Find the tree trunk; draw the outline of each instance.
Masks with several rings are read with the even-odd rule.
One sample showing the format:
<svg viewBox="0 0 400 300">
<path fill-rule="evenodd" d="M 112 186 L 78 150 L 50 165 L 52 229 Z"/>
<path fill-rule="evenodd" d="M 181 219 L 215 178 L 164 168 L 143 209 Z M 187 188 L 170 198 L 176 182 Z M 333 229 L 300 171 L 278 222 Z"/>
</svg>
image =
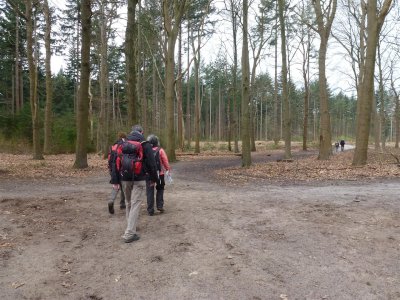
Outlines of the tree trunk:
<svg viewBox="0 0 400 300">
<path fill-rule="evenodd" d="M 40 108 L 39 105 L 39 101 L 37 93 L 37 62 L 34 57 L 33 53 L 34 49 L 34 38 L 33 40 L 34 22 L 32 16 L 33 9 L 31 0 L 25 0 L 26 10 L 26 24 L 27 56 L 29 68 L 30 96 L 30 101 L 32 122 L 32 126 L 33 154 L 33 158 L 38 160 L 43 159 L 42 150 L 40 143 L 40 131 L 39 112 Z M 36 49 L 37 54 L 38 49 Z"/>
<path fill-rule="evenodd" d="M 250 74 L 249 61 L 248 38 L 248 0 L 243 0 L 243 34 L 242 57 L 242 94 L 241 111 L 242 115 L 241 122 L 241 128 L 242 150 L 242 167 L 249 167 L 251 164 L 251 156 L 250 133 L 250 110 L 249 106 L 250 102 Z"/>
<path fill-rule="evenodd" d="M 166 149 L 168 157 L 170 161 L 176 161 L 175 148 L 175 143 L 174 120 L 174 86 L 175 82 L 174 71 L 175 66 L 174 55 L 176 36 L 170 34 L 168 41 L 168 47 L 166 59 L 165 72 L 165 88 L 166 110 L 166 118 L 167 122 L 166 126 L 167 138 L 167 145 Z"/>
<path fill-rule="evenodd" d="M 328 90 L 326 76 L 326 57 L 328 41 L 331 31 L 331 27 L 335 16 L 337 4 L 337 0 L 331 0 L 329 3 L 330 9 L 330 13 L 328 16 L 324 16 L 322 10 L 320 0 L 316 0 L 314 3 L 314 7 L 316 15 L 316 19 L 318 28 L 318 33 L 320 37 L 320 44 L 318 61 L 319 69 L 319 85 L 320 107 L 320 121 L 319 154 L 318 159 L 327 161 L 332 153 L 331 136 L 331 128 L 329 108 Z M 324 18 L 326 18 L 326 24 L 324 24 Z"/>
<path fill-rule="evenodd" d="M 226 133 L 228 144 L 228 151 L 232 152 L 231 139 L 231 99 L 230 101 L 229 87 L 226 92 L 227 95 L 226 108 L 225 112 L 226 116 Z M 225 78 L 228 78 L 227 69 L 227 67 L 225 67 Z"/>
<path fill-rule="evenodd" d="M 218 94 L 218 137 L 218 141 L 221 141 L 221 109 L 222 96 L 221 91 L 221 86 L 219 83 Z"/>
<path fill-rule="evenodd" d="M 381 140 L 380 136 L 381 132 L 380 125 L 381 125 L 377 107 L 377 99 L 374 94 L 372 106 L 372 117 L 374 121 L 371 128 L 373 133 L 375 149 L 377 151 L 381 150 L 380 149 L 380 140 Z"/>
<path fill-rule="evenodd" d="M 396 90 L 395 85 L 393 78 L 393 71 L 391 71 L 391 86 L 394 97 L 395 107 L 394 113 L 395 133 L 395 147 L 396 149 L 399 148 L 400 136 L 400 109 L 399 96 Z"/>
<path fill-rule="evenodd" d="M 185 130 L 187 142 L 187 148 L 190 149 L 191 147 L 191 107 L 190 86 L 190 70 L 188 67 L 187 74 L 187 88 L 186 109 L 186 121 Z M 190 20 L 188 20 L 187 31 L 187 39 L 189 45 L 190 35 Z M 187 64 L 189 67 L 190 61 L 190 48 L 188 45 L 187 52 Z"/>
<path fill-rule="evenodd" d="M 255 86 L 256 71 L 260 58 L 261 52 L 265 46 L 267 40 L 264 36 L 266 22 L 264 13 L 263 11 L 259 17 L 261 21 L 256 23 L 259 29 L 257 29 L 259 44 L 254 42 L 254 47 L 252 47 L 253 53 L 253 63 L 251 69 L 250 92 L 250 100 L 252 104 L 250 106 L 250 115 L 251 137 L 251 151 L 256 151 L 256 145 L 255 143 L 258 136 L 261 140 L 262 130 L 262 94 L 261 96 L 261 100 L 258 98 L 256 103 L 253 103 Z M 258 110 L 258 100 L 260 100 L 261 104 L 261 116 L 260 123 L 257 122 Z M 259 133 L 259 135 L 256 134 Z"/>
<path fill-rule="evenodd" d="M 238 141 L 238 124 L 237 119 L 238 121 L 237 112 L 238 112 L 236 94 L 237 88 L 237 84 L 238 78 L 237 80 L 238 59 L 237 40 L 238 18 L 239 16 L 238 9 L 234 0 L 230 0 L 230 8 L 232 25 L 233 43 L 233 71 L 232 69 L 233 82 L 231 92 L 232 90 L 232 97 L 230 107 L 230 112 L 229 122 L 230 126 L 229 135 L 229 150 L 231 150 L 230 142 L 232 135 L 234 140 L 234 152 L 237 153 L 239 152 Z"/>
<path fill-rule="evenodd" d="M 319 143 L 320 141 L 319 150 L 319 154 L 318 159 L 323 160 L 328 160 L 332 153 L 331 138 L 330 117 L 328 99 L 325 65 L 326 60 L 327 40 L 321 40 L 320 48 L 319 53 L 319 82 L 320 112 L 320 132 Z"/>
<path fill-rule="evenodd" d="M 91 29 L 91 4 L 90 0 L 82 0 L 81 5 L 81 26 L 82 24 L 81 63 L 80 83 L 79 96 L 77 106 L 77 128 L 76 151 L 76 155 L 74 167 L 79 169 L 88 167 L 87 156 L 88 126 L 89 95 L 90 62 Z"/>
<path fill-rule="evenodd" d="M 304 84 L 304 109 L 303 128 L 303 148 L 302 146 L 303 151 L 307 151 L 308 130 L 309 110 L 309 95 L 310 97 L 309 86 L 308 73 L 308 69 L 307 67 L 307 71 L 303 72 Z M 309 62 L 308 58 L 307 59 Z"/>
<path fill-rule="evenodd" d="M 182 89 L 182 36 L 181 25 L 180 27 L 179 34 L 178 55 L 178 70 L 177 91 L 177 99 L 178 121 L 178 141 L 179 147 L 183 152 L 184 148 L 184 144 L 183 123 L 183 115 L 182 100 L 183 96 Z"/>
<path fill-rule="evenodd" d="M 135 10 L 138 0 L 127 0 L 127 14 L 128 12 L 127 21 L 127 25 L 125 35 L 125 48 L 126 70 L 126 95 L 128 110 L 128 126 L 136 124 L 138 122 L 137 109 L 137 99 L 136 80 L 137 82 L 136 73 L 136 60 L 135 41 L 136 37 L 135 22 Z"/>
<path fill-rule="evenodd" d="M 291 128 L 290 109 L 288 95 L 287 70 L 286 43 L 286 31 L 284 17 L 285 4 L 285 0 L 278 0 L 279 10 L 280 27 L 281 35 L 281 47 L 282 69 L 282 94 L 283 116 L 282 114 L 283 122 L 283 127 L 285 146 L 285 150 L 284 159 L 291 159 Z"/>
<path fill-rule="evenodd" d="M 395 95 L 395 148 L 399 148 L 400 134 L 400 111 L 399 96 L 396 92 Z"/>
<path fill-rule="evenodd" d="M 310 54 L 311 43 L 310 40 L 310 34 L 308 31 L 307 35 L 307 39 L 306 46 L 307 44 L 306 48 L 303 42 L 303 61 L 302 66 L 304 86 L 304 107 L 303 130 L 303 148 L 302 146 L 303 151 L 307 151 L 308 130 L 309 110 L 309 98 L 310 94 L 309 81 Z"/>
<path fill-rule="evenodd" d="M 158 125 L 159 113 L 158 106 L 158 102 L 157 83 L 157 74 L 156 67 L 157 69 L 157 64 L 155 59 L 153 59 L 152 76 L 152 95 L 153 113 L 152 126 L 153 132 L 157 132 L 159 130 Z"/>
<path fill-rule="evenodd" d="M 233 78 L 232 99 L 232 111 L 230 119 L 231 121 L 231 137 L 233 134 L 234 148 L 234 153 L 239 153 L 238 140 L 238 119 L 237 115 L 238 111 L 237 106 L 237 99 L 236 95 L 237 87 L 237 67 L 238 63 L 237 52 L 236 36 L 235 34 L 234 41 L 234 55 Z"/>
<path fill-rule="evenodd" d="M 275 52 L 274 63 L 275 61 L 274 68 L 274 93 L 273 114 L 273 138 L 275 146 L 277 146 L 279 142 L 280 138 L 279 137 L 279 111 L 278 92 L 278 74 L 277 70 L 278 66 L 277 62 L 278 60 L 278 50 L 277 52 L 278 46 L 277 39 L 278 39 L 277 35 L 278 29 L 278 18 L 276 18 L 275 29 Z M 278 3 L 275 4 L 278 5 Z"/>
<path fill-rule="evenodd" d="M 362 82 L 360 82 L 358 105 L 357 108 L 356 145 L 353 160 L 353 165 L 358 166 L 367 164 L 368 146 L 371 117 L 372 104 L 374 95 L 374 74 L 376 55 L 376 51 L 379 34 L 385 18 L 391 6 L 392 0 L 385 0 L 382 5 L 381 12 L 377 11 L 377 0 L 368 0 L 367 17 L 367 29 L 366 35 L 367 39 L 366 46 L 365 64 L 361 70 L 362 74 Z"/>
<path fill-rule="evenodd" d="M 377 65 L 378 67 L 378 73 L 379 95 L 380 101 L 379 110 L 379 114 L 380 134 L 380 141 L 382 149 L 383 150 L 385 150 L 386 144 L 386 127 L 385 104 L 384 85 L 383 81 L 382 62 L 380 50 L 380 42 L 378 37 L 378 42 L 377 49 L 378 53 L 377 57 L 378 61 Z"/>
<path fill-rule="evenodd" d="M 106 8 L 106 1 L 102 0 L 100 3 L 100 55 L 100 110 L 99 114 L 98 135 L 98 149 L 103 155 L 107 155 L 108 151 L 107 124 L 107 120 L 106 115 L 107 110 L 106 106 L 108 102 L 108 52 L 107 29 L 107 19 L 105 10 Z"/>
<path fill-rule="evenodd" d="M 45 20 L 45 42 L 46 56 L 45 60 L 46 78 L 46 103 L 45 112 L 44 135 L 44 153 L 51 153 L 51 147 L 52 123 L 52 97 L 53 93 L 52 89 L 51 58 L 51 51 L 50 47 L 51 43 L 51 16 L 47 0 L 44 0 L 43 5 Z"/>
<path fill-rule="evenodd" d="M 17 13 L 16 16 L 16 21 L 15 42 L 15 88 L 14 92 L 15 98 L 15 112 L 18 114 L 21 108 L 20 87 L 20 71 L 19 44 L 19 17 Z"/>
<path fill-rule="evenodd" d="M 76 2 L 77 8 L 77 13 L 78 15 L 76 21 L 76 42 L 74 51 L 75 51 L 74 55 L 76 55 L 76 60 L 78 61 L 81 59 L 80 54 L 80 49 L 81 35 L 80 26 L 81 14 L 81 10 L 79 10 L 80 5 Z M 75 69 L 75 74 L 74 95 L 74 113 L 77 114 L 79 93 L 80 72 L 80 70 L 77 66 Z"/>
<path fill-rule="evenodd" d="M 195 53 L 196 57 L 194 61 L 194 65 L 195 85 L 195 137 L 195 148 L 194 152 L 196 153 L 200 153 L 200 118 L 201 111 L 200 110 L 200 97 L 199 76 L 199 69 L 200 57 L 200 53 Z"/>
<path fill-rule="evenodd" d="M 169 160 L 173 162 L 176 160 L 175 147 L 175 133 L 174 110 L 174 92 L 175 78 L 174 74 L 175 62 L 175 47 L 182 18 L 187 7 L 187 1 L 185 0 L 177 1 L 163 0 L 162 5 L 164 24 L 164 28 L 166 32 L 167 46 L 165 57 L 166 58 L 165 65 L 165 86 L 166 118 L 166 127 L 167 137 L 166 150 Z M 169 15 L 173 10 L 173 16 Z"/>
<path fill-rule="evenodd" d="M 135 51 L 137 70 L 136 74 L 137 78 L 136 83 L 136 87 L 135 85 L 137 98 L 138 99 L 136 108 L 137 120 L 135 123 L 140 123 L 145 130 L 148 131 L 146 124 L 146 111 L 144 105 L 142 91 L 143 93 L 143 84 L 145 73 L 143 69 L 145 64 L 144 60 L 144 56 L 142 53 L 142 48 L 141 25 L 140 21 L 141 11 L 141 3 L 142 2 L 138 1 L 138 9 L 137 22 L 135 23 L 136 29 L 136 36 L 135 40 L 136 44 Z"/>
<path fill-rule="evenodd" d="M 143 70 L 142 88 L 142 97 L 143 115 L 143 125 L 146 130 L 150 129 L 148 127 L 149 124 L 148 119 L 148 105 L 147 92 L 146 75 L 145 75 L 147 70 L 146 68 L 146 64 L 143 60 Z"/>
</svg>

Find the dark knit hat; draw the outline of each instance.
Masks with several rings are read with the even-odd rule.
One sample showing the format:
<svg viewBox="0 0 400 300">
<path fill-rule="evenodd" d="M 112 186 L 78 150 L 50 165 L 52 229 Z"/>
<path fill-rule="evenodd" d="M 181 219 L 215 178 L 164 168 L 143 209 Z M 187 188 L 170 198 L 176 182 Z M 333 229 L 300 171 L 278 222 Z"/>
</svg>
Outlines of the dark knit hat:
<svg viewBox="0 0 400 300">
<path fill-rule="evenodd" d="M 142 126 L 138 125 L 134 125 L 133 127 L 132 125 L 132 132 L 136 132 L 143 133 L 143 129 Z"/>
</svg>

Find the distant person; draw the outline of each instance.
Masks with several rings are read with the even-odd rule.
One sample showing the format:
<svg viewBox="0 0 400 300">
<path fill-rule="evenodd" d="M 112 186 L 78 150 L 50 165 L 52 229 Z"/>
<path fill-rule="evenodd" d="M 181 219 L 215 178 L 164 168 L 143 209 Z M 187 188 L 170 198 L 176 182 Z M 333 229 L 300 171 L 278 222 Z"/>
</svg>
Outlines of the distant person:
<svg viewBox="0 0 400 300">
<path fill-rule="evenodd" d="M 336 153 L 337 151 L 338 153 L 339 149 L 340 144 L 338 140 L 335 144 Z"/>
<path fill-rule="evenodd" d="M 111 146 L 108 155 L 108 167 L 111 178 L 110 182 L 112 185 L 112 190 L 111 195 L 108 201 L 108 209 L 110 214 L 114 214 L 114 203 L 119 191 L 121 191 L 120 205 L 120 209 L 125 209 L 125 196 L 121 186 L 121 182 L 119 174 L 117 170 L 116 161 L 118 156 L 121 149 L 121 145 L 125 142 L 126 138 L 126 134 L 123 132 L 119 132 L 117 137 L 117 141 Z"/>
<path fill-rule="evenodd" d="M 345 141 L 343 140 L 340 141 L 341 151 L 344 151 Z"/>
<path fill-rule="evenodd" d="M 164 212 L 164 192 L 165 180 L 164 176 L 165 172 L 170 172 L 170 167 L 167 155 L 164 149 L 160 147 L 159 141 L 158 137 L 152 134 L 147 137 L 147 141 L 151 144 L 157 167 L 157 172 L 159 172 L 159 180 L 156 185 L 156 207 L 159 212 L 162 213 Z M 149 215 L 152 216 L 154 215 L 154 183 L 149 178 L 146 182 L 147 202 L 147 210 Z"/>
<path fill-rule="evenodd" d="M 145 193 L 146 183 L 146 179 L 150 180 L 154 183 L 158 181 L 156 164 L 151 144 L 144 139 L 142 126 L 138 125 L 133 125 L 131 134 L 128 134 L 126 141 L 123 145 L 121 151 L 121 156 L 117 160 L 117 165 L 121 178 L 122 189 L 125 195 L 127 227 L 122 237 L 125 243 L 130 243 L 140 239 L 136 232 L 136 228 L 139 216 L 141 206 Z"/>
</svg>

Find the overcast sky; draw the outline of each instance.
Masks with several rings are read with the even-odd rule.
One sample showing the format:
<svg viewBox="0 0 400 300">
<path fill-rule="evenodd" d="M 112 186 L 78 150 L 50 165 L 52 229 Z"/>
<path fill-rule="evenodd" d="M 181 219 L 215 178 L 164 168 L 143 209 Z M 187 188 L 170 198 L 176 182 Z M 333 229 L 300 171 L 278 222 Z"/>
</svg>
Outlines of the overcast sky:
<svg viewBox="0 0 400 300">
<path fill-rule="evenodd" d="M 329 85 L 335 94 L 341 91 L 349 96 L 356 94 L 352 86 L 352 79 L 344 74 L 350 74 L 350 66 L 345 60 L 343 56 L 343 52 L 337 44 L 331 38 L 328 50 L 327 73 L 327 80 Z M 232 53 L 232 36 L 229 22 L 220 17 L 216 17 L 218 20 L 217 26 L 215 26 L 215 34 L 206 43 L 202 49 L 202 56 L 205 63 L 213 61 L 221 54 L 221 51 L 228 51 L 228 60 Z M 257 72 L 263 72 L 267 71 L 272 77 L 274 65 L 274 49 L 266 49 L 265 53 L 265 58 L 261 61 Z M 118 29 L 119 41 L 121 44 L 124 38 L 126 22 L 126 12 L 125 8 L 120 8 L 120 17 L 114 25 Z M 300 61 L 293 60 L 291 67 L 291 72 L 292 80 L 300 87 L 303 85 L 302 80 Z M 53 73 L 57 73 L 61 68 L 65 68 L 64 56 L 52 55 L 52 69 Z M 50 5 L 55 6 L 60 9 L 64 8 L 64 0 L 50 0 Z M 214 2 L 219 9 L 223 8 L 222 0 Z M 312 76 L 317 77 L 317 72 L 316 65 L 313 65 Z M 241 38 L 240 38 L 238 51 L 240 64 L 241 46 Z M 253 4 L 252 9 L 249 10 L 249 13 L 253 13 L 258 7 Z M 250 25 L 255 22 L 254 16 L 249 18 Z M 239 37 L 241 34 L 241 30 L 239 30 Z M 280 63 L 278 58 L 278 65 Z"/>
</svg>

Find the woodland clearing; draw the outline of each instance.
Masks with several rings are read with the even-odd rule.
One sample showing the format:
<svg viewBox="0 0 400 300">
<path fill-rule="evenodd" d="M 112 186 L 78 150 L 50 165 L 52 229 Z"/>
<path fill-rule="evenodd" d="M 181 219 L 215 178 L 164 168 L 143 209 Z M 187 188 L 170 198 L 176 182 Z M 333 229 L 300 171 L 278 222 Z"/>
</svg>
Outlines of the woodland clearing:
<svg viewBox="0 0 400 300">
<path fill-rule="evenodd" d="M 252 155 L 254 166 L 248 169 L 240 169 L 241 157 L 218 151 L 205 152 L 200 155 L 178 155 L 179 162 L 172 164 L 174 183 L 166 186 L 166 212 L 151 217 L 146 214 L 144 200 L 139 222 L 140 240 L 131 244 L 122 243 L 121 236 L 126 226 L 125 213 L 117 207 L 115 215 L 108 215 L 107 200 L 111 191 L 105 160 L 95 155 L 89 155 L 89 169 L 73 170 L 74 155 L 46 156 L 45 161 L 34 161 L 27 155 L 0 154 L 0 293 L 3 299 L 303 299 L 400 299 L 400 186 L 399 181 L 400 169 L 395 158 L 400 152 L 395 149 L 385 153 L 370 151 L 368 165 L 361 167 L 351 167 L 352 151 L 337 153 L 328 161 L 318 161 L 316 151 L 293 150 L 293 162 L 277 161 L 282 159 L 282 150 L 261 149 Z"/>
</svg>

